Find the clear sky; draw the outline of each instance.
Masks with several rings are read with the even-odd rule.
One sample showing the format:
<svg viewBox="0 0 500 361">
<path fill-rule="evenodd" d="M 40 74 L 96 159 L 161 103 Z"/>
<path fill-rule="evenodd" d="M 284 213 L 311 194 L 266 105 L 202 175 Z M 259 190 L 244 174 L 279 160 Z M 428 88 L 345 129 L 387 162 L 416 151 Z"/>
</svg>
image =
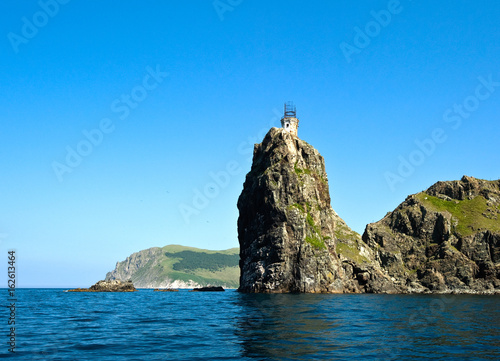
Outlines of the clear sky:
<svg viewBox="0 0 500 361">
<path fill-rule="evenodd" d="M 18 287 L 89 287 L 131 253 L 154 246 L 177 244 L 210 249 L 237 248 L 237 199 L 250 166 L 253 147 L 273 125 L 278 127 L 284 101 L 294 101 L 300 121 L 299 137 L 316 147 L 325 158 L 333 209 L 356 231 L 362 233 L 367 223 L 378 221 L 409 195 L 424 190 L 439 180 L 458 180 L 464 175 L 487 179 L 499 179 L 500 49 L 500 2 L 492 1 L 346 1 L 159 1 L 5 0 L 0 3 L 0 168 L 0 248 L 6 272 L 8 249 L 16 249 Z"/>
</svg>

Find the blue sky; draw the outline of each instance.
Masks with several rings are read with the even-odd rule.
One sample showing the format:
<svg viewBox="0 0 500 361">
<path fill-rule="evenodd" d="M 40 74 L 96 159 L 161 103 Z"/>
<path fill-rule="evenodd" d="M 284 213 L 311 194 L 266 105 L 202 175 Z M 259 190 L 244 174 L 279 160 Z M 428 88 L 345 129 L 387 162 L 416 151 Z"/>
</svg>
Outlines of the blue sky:
<svg viewBox="0 0 500 361">
<path fill-rule="evenodd" d="M 335 1 L 210 1 L 100 1 L 62 0 L 21 1 L 7 0 L 0 5 L 0 128 L 0 247 L 7 263 L 7 249 L 16 249 L 19 287 L 89 287 L 133 252 L 151 247 L 178 244 L 210 249 L 237 248 L 237 199 L 250 166 L 253 143 L 259 143 L 271 126 L 278 126 L 284 101 L 294 101 L 300 121 L 299 137 L 316 147 L 325 158 L 333 209 L 355 230 L 362 233 L 367 223 L 377 221 L 411 194 L 420 192 L 439 180 L 459 180 L 464 174 L 485 179 L 499 179 L 500 41 L 500 4 L 492 1 Z"/>
</svg>

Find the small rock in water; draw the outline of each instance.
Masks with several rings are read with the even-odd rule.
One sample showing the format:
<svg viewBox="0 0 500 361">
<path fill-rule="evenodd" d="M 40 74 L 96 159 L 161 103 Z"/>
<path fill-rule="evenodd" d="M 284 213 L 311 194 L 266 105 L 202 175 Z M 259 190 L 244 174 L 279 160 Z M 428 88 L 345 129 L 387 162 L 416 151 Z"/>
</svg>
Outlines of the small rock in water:
<svg viewBox="0 0 500 361">
<path fill-rule="evenodd" d="M 207 287 L 195 288 L 191 291 L 194 292 L 203 292 L 201 291 L 216 292 L 225 291 L 223 287 L 219 286 L 211 286 Z"/>
<path fill-rule="evenodd" d="M 156 288 L 155 290 L 154 288 L 154 291 L 161 292 L 177 292 L 180 290 L 171 288 L 164 289 L 160 289 Z"/>
<path fill-rule="evenodd" d="M 132 292 L 137 291 L 133 284 L 131 280 L 126 281 L 114 280 L 101 280 L 87 289 L 83 288 L 80 288 L 68 290 L 68 292 Z"/>
</svg>

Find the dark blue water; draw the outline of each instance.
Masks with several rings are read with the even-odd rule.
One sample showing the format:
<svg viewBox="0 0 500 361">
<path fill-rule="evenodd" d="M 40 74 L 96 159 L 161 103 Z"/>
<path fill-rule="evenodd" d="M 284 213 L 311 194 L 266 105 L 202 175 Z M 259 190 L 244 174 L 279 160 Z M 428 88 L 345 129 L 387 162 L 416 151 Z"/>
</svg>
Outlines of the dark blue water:
<svg viewBox="0 0 500 361">
<path fill-rule="evenodd" d="M 68 293 L 58 289 L 18 289 L 16 308 L 16 359 L 35 360 L 293 360 L 456 360 L 500 360 L 500 296 L 466 296 L 376 295 L 248 295 L 230 291 L 213 293 L 140 291 L 133 293 Z M 13 357 L 7 350 L 7 332 L 1 332 L 0 358 Z M 8 311 L 3 306 L 0 318 L 3 330 L 7 330 Z"/>
</svg>

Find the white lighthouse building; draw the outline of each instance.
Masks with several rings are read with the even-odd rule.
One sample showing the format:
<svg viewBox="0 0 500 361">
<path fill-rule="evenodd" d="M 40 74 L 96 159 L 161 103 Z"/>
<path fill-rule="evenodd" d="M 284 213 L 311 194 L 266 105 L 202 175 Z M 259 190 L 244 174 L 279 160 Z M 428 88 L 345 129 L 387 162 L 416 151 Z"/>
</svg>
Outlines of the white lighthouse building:
<svg viewBox="0 0 500 361">
<path fill-rule="evenodd" d="M 292 102 L 289 102 L 284 104 L 284 115 L 281 120 L 281 124 L 283 129 L 288 132 L 297 137 L 299 119 L 296 116 L 296 108 L 293 104 Z"/>
</svg>

